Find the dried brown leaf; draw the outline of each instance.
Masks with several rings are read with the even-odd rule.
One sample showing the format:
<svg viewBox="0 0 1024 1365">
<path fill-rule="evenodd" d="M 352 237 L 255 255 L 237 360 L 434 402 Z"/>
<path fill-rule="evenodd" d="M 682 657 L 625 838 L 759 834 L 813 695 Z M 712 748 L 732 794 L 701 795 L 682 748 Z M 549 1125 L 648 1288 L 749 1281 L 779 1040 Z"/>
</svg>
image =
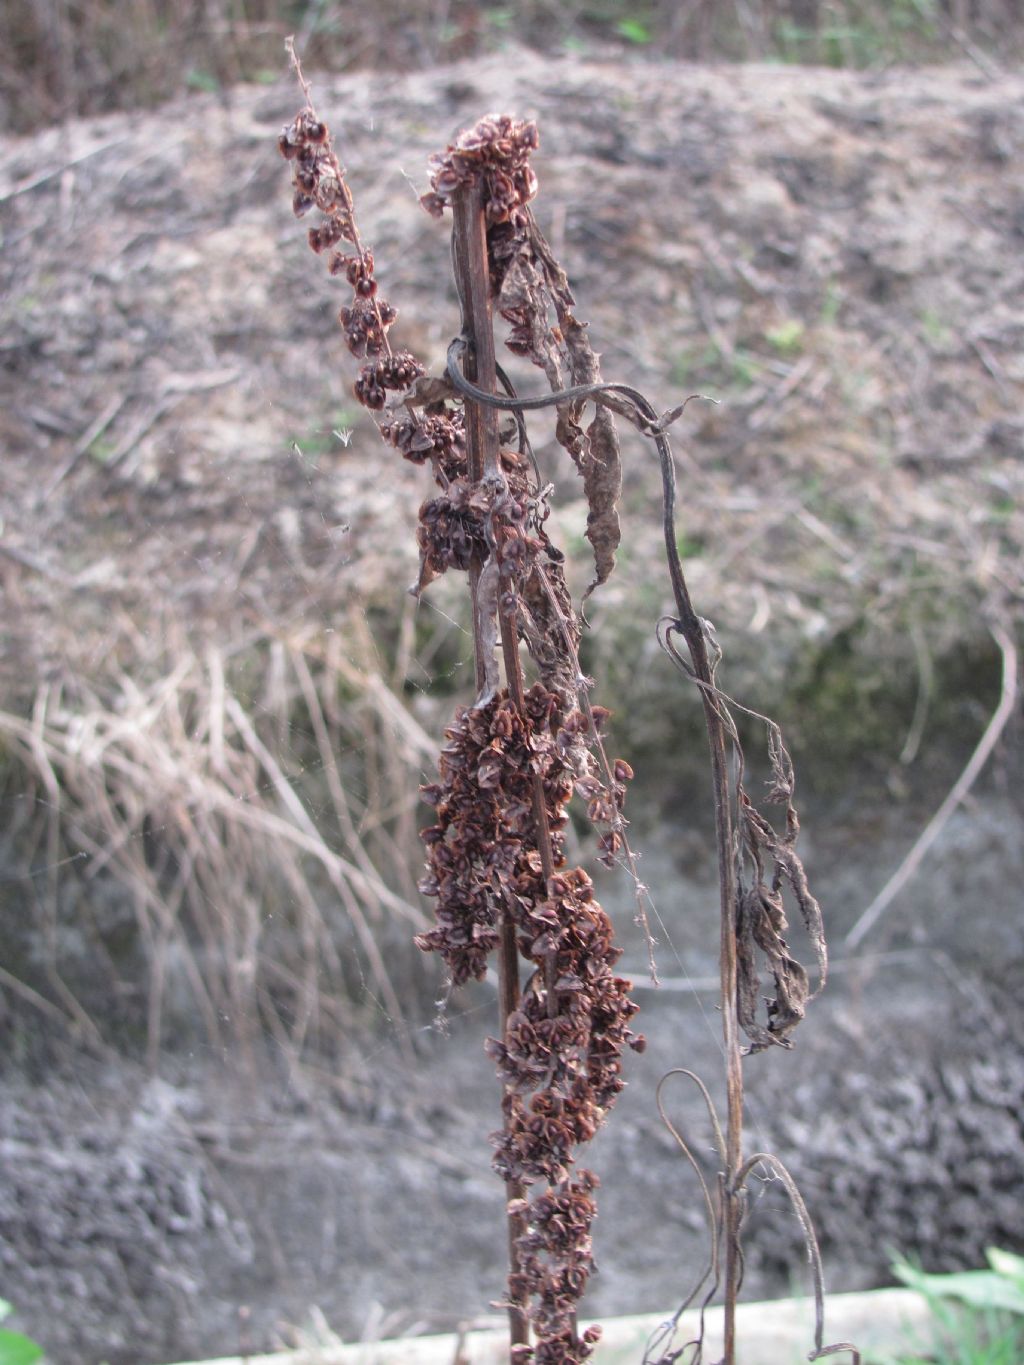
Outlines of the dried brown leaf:
<svg viewBox="0 0 1024 1365">
<path fill-rule="evenodd" d="M 789 1036 L 804 1016 L 807 1001 L 812 999 L 806 969 L 790 954 L 783 934 L 787 925 L 782 893 L 783 884 L 789 885 L 814 949 L 819 969 L 819 983 L 815 995 L 822 989 L 827 975 L 827 951 L 820 907 L 811 893 L 803 865 L 794 847 L 800 824 L 792 802 L 793 780 L 791 763 L 777 727 L 771 727 L 769 744 L 774 785 L 769 799 L 786 803 L 786 833 L 781 836 L 754 806 L 744 790 L 740 789 L 740 824 L 747 851 L 756 872 L 755 884 L 741 895 L 737 918 L 738 1019 L 755 1052 L 773 1044 L 790 1045 Z M 766 1000 L 768 1021 L 766 1028 L 757 1021 L 759 982 L 756 949 L 762 952 L 775 981 L 776 997 Z M 772 864 L 772 887 L 765 883 L 765 867 Z"/>
<path fill-rule="evenodd" d="M 426 375 L 418 378 L 404 396 L 402 402 L 410 406 L 421 407 L 451 399 L 456 396 L 456 392 L 450 380 L 443 376 L 437 377 Z"/>
<path fill-rule="evenodd" d="M 618 515 L 618 504 L 622 483 L 621 461 L 618 436 L 614 421 L 607 407 L 599 406 L 587 430 L 578 464 L 584 477 L 584 488 L 589 508 L 586 535 L 593 547 L 595 562 L 595 575 L 586 589 L 584 600 L 610 576 L 615 564 L 615 556 L 621 537 Z M 560 318 L 573 384 L 598 384 L 601 380 L 599 360 L 590 345 L 585 326 L 567 311 Z"/>
<path fill-rule="evenodd" d="M 751 1040 L 750 1052 L 756 1052 L 775 1044 L 790 1047 L 789 1035 L 804 1016 L 808 990 L 807 973 L 800 963 L 789 954 L 787 942 L 781 935 L 787 924 L 781 896 L 759 883 L 741 895 L 737 926 L 737 1009 L 740 1025 Z M 765 956 L 774 979 L 776 998 L 767 1000 L 767 1028 L 757 1021 L 757 1003 L 760 986 L 756 960 L 755 945 Z"/>
</svg>

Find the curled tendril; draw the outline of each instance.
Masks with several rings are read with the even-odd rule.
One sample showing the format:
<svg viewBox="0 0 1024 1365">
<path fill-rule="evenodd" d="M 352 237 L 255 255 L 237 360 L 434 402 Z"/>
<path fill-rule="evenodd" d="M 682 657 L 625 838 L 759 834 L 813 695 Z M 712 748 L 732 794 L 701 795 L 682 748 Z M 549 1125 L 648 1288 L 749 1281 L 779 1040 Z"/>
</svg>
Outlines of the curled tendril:
<svg viewBox="0 0 1024 1365">
<path fill-rule="evenodd" d="M 642 1365 L 671 1365 L 681 1359 L 684 1352 L 693 1349 L 690 1365 L 699 1365 L 703 1350 L 705 1310 L 718 1288 L 721 1248 L 726 1232 L 723 1216 L 724 1201 L 721 1197 L 728 1177 L 725 1141 L 715 1107 L 706 1086 L 696 1073 L 684 1068 L 675 1068 L 662 1077 L 656 1093 L 658 1111 L 663 1124 L 676 1142 L 698 1179 L 707 1213 L 711 1251 L 709 1264 L 673 1316 L 665 1322 L 649 1340 Z M 784 1186 L 802 1232 L 811 1273 L 815 1308 L 814 1348 L 806 1359 L 813 1361 L 846 1352 L 850 1354 L 852 1365 L 860 1365 L 860 1352 L 851 1342 L 824 1344 L 825 1317 L 823 1267 L 817 1239 L 807 1207 L 791 1174 L 777 1156 L 766 1152 L 756 1152 L 744 1160 L 731 1178 L 731 1193 L 743 1197 L 749 1177 L 759 1167 L 767 1167 Z M 669 1081 L 678 1076 L 688 1079 L 698 1088 L 711 1122 L 714 1148 L 722 1166 L 719 1176 L 720 1195 L 717 1207 L 690 1145 L 666 1111 L 663 1092 Z M 674 1343 L 680 1320 L 710 1278 L 711 1285 L 701 1303 L 698 1336 L 679 1346 Z"/>
</svg>

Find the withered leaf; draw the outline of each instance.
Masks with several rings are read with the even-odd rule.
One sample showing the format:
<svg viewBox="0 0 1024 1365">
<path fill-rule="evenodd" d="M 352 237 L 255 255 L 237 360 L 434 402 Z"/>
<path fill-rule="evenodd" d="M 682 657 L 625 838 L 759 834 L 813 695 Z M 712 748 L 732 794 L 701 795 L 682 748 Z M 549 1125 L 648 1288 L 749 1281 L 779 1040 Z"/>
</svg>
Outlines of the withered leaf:
<svg viewBox="0 0 1024 1365">
<path fill-rule="evenodd" d="M 617 430 L 610 411 L 605 406 L 598 406 L 594 418 L 587 429 L 579 461 L 589 508 L 586 535 L 592 544 L 595 561 L 595 575 L 586 589 L 584 600 L 610 576 L 615 564 L 615 556 L 621 537 L 618 515 L 618 504 L 622 483 L 621 461 Z M 561 321 L 573 384 L 590 384 L 600 382 L 601 376 L 598 358 L 591 348 L 585 326 L 566 311 Z"/>
<path fill-rule="evenodd" d="M 808 990 L 808 980 L 805 968 L 789 954 L 782 931 L 787 926 L 781 895 L 772 892 L 761 882 L 741 894 L 737 920 L 737 1015 L 741 1026 L 751 1041 L 749 1051 L 753 1053 L 774 1045 L 791 1046 L 789 1035 L 804 1016 Z M 774 979 L 777 996 L 767 1001 L 767 1028 L 757 1021 L 757 1008 L 760 985 L 755 946 L 764 953 Z"/>
<path fill-rule="evenodd" d="M 827 977 L 827 950 L 820 907 L 810 891 L 804 867 L 795 847 L 800 825 L 793 799 L 794 785 L 793 767 L 777 724 L 768 721 L 768 743 L 772 780 L 767 800 L 785 807 L 785 832 L 779 833 L 754 805 L 740 783 L 738 794 L 739 827 L 748 857 L 755 870 L 754 886 L 741 895 L 737 915 L 738 990 L 737 1009 L 739 1021 L 755 1052 L 777 1042 L 789 1047 L 789 1036 L 804 1016 L 807 1002 L 822 990 Z M 819 970 L 819 983 L 812 996 L 805 968 L 790 954 L 783 934 L 787 927 L 782 890 L 788 884 L 814 949 Z M 776 998 L 767 1000 L 767 1028 L 757 1021 L 758 990 L 757 948 L 764 954 L 775 981 Z M 766 883 L 767 866 L 771 865 L 771 887 Z"/>
<path fill-rule="evenodd" d="M 786 805 L 787 832 L 781 836 L 752 804 L 745 792 L 741 792 L 740 813 L 742 832 L 755 865 L 760 868 L 767 858 L 774 864 L 773 882 L 776 892 L 784 881 L 789 884 L 816 955 L 820 980 L 812 998 L 821 993 L 827 979 L 828 957 L 821 908 L 810 890 L 805 870 L 795 847 L 800 824 L 791 797 L 791 767 L 790 781 L 782 798 Z M 783 747 L 784 761 L 781 772 L 788 766 L 789 756 Z M 775 766 L 773 753 L 773 775 L 778 782 Z"/>
<path fill-rule="evenodd" d="M 456 389 L 446 377 L 433 377 L 428 375 L 419 377 L 403 396 L 402 403 L 409 406 L 420 407 L 452 399 L 456 396 Z"/>
<path fill-rule="evenodd" d="M 428 553 L 422 549 L 420 557 L 420 563 L 417 581 L 408 588 L 409 594 L 418 600 L 428 585 L 441 575 L 430 565 Z"/>
</svg>

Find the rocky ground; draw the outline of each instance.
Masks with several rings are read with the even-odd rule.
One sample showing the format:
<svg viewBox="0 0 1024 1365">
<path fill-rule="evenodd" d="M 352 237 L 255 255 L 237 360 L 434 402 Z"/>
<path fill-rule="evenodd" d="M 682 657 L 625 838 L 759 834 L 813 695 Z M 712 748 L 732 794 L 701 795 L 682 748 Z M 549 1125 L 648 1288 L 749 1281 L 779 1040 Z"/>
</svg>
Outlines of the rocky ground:
<svg viewBox="0 0 1024 1365">
<path fill-rule="evenodd" d="M 109 831 L 124 828 L 150 867 L 193 788 L 167 785 L 157 814 L 149 769 L 110 814 L 79 808 L 56 754 L 119 755 L 117 728 L 155 726 L 163 694 L 181 687 L 181 661 L 253 655 L 268 675 L 244 695 L 275 730 L 274 668 L 364 612 L 394 614 L 416 567 L 411 525 L 425 485 L 359 421 L 333 313 L 343 300 L 305 247 L 273 140 L 297 102 L 287 84 L 194 98 L 154 114 L 93 119 L 0 145 L 0 350 L 3 860 L 0 1001 L 0 1289 L 62 1365 L 142 1365 L 266 1345 L 324 1316 L 342 1334 L 444 1327 L 478 1314 L 501 1292 L 498 1188 L 486 1165 L 495 1083 L 478 1045 L 494 1014 L 486 986 L 459 1003 L 444 1039 L 421 1001 L 403 1030 L 378 1019 L 325 1063 L 287 1064 L 267 1040 L 241 1051 L 168 1012 L 155 1076 L 141 1066 L 150 902 L 123 874 L 117 915 L 75 919 L 88 891 L 129 867 Z M 417 208 L 426 158 L 462 124 L 497 106 L 539 118 L 539 218 L 570 273 L 608 374 L 648 389 L 661 407 L 696 389 L 724 400 L 700 409 L 679 450 L 689 576 L 753 704 L 783 706 L 826 804 L 806 814 L 809 858 L 836 947 L 939 802 L 996 705 L 1002 637 L 1019 616 L 1022 574 L 1024 82 L 971 68 L 874 74 L 547 59 L 515 52 L 394 81 L 363 75 L 317 83 L 317 100 L 335 128 L 383 286 L 401 309 L 400 339 L 437 367 L 456 323 L 444 232 Z M 983 793 L 960 811 L 857 965 L 841 966 L 795 1052 L 751 1060 L 750 1143 L 776 1150 L 805 1187 L 836 1289 L 883 1282 L 889 1248 L 918 1253 L 933 1269 L 973 1263 L 991 1243 L 1020 1248 L 1024 1072 L 1014 1038 L 1021 975 L 1019 733 L 1008 730 Z M 672 1306 L 703 1256 L 698 1203 L 652 1098 L 663 1071 L 684 1064 L 714 1075 L 717 1054 L 706 830 L 681 777 L 661 757 L 680 743 L 646 624 L 658 615 L 656 510 L 646 451 L 635 449 L 624 495 L 627 540 L 618 575 L 593 604 L 593 667 L 630 703 L 622 732 L 648 763 L 649 879 L 664 920 L 661 992 L 641 991 L 650 1046 L 592 1159 L 603 1180 L 595 1314 Z M 767 1183 L 750 1217 L 748 1292 L 785 1292 L 804 1264 L 791 1219 Z M 433 654 L 391 681 L 417 723 L 436 736 L 466 662 L 458 640 L 415 628 Z M 562 494 L 556 518 L 581 586 L 587 576 L 579 495 L 537 440 Z M 300 737 L 285 725 L 275 754 L 301 792 Z M 644 958 L 621 890 L 618 916 L 638 980 Z M 186 746 L 218 675 L 175 720 Z M 260 787 L 289 819 L 289 803 L 263 766 Z M 69 980 L 95 1026 L 90 1032 L 62 992 Z M 357 648 L 340 630 L 340 673 Z M 424 612 L 455 612 L 443 591 Z"/>
</svg>

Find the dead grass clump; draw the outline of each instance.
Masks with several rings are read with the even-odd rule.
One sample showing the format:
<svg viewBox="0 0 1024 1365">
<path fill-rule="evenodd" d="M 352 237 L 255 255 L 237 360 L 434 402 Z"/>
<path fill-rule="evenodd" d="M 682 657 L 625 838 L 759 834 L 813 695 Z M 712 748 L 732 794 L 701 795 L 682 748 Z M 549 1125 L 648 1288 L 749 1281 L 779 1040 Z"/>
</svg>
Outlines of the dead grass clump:
<svg viewBox="0 0 1024 1365">
<path fill-rule="evenodd" d="M 210 643 L 202 653 L 176 641 L 173 665 L 146 686 L 123 674 L 107 696 L 81 686 L 40 685 L 30 716 L 0 713 L 0 734 L 20 797 L 20 828 L 9 831 L 10 857 L 30 873 L 32 910 L 20 936 L 22 970 L 4 972 L 5 986 L 98 1044 L 124 1043 L 126 1033 L 109 1028 L 120 1015 L 141 1027 L 149 1060 L 155 1065 L 161 1046 L 197 1030 L 211 1046 L 237 1042 L 250 1060 L 264 1032 L 292 1059 L 309 1047 L 336 1053 L 368 1014 L 385 1014 L 399 1029 L 416 990 L 412 955 L 399 947 L 426 925 L 407 868 L 414 836 L 415 776 L 437 750 L 378 673 L 362 613 L 344 638 L 308 631 L 252 643 L 244 657 Z M 88 974 L 76 966 L 75 941 L 84 935 L 90 950 Z M 255 691 L 244 680 L 253 672 L 262 679 Z"/>
</svg>

